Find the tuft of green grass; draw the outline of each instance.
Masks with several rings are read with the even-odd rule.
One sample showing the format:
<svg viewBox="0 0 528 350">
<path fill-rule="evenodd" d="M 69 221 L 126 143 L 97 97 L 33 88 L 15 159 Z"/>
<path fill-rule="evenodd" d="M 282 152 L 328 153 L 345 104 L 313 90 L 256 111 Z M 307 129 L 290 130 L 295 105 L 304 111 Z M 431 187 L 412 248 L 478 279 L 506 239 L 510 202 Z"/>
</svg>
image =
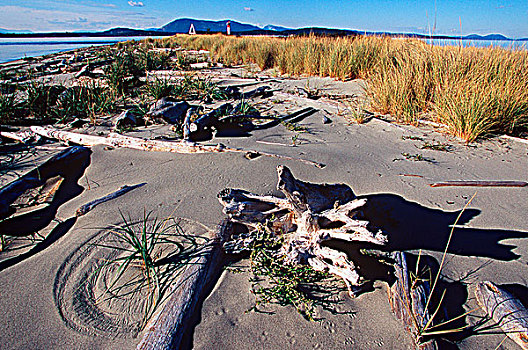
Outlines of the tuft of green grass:
<svg viewBox="0 0 528 350">
<path fill-rule="evenodd" d="M 168 78 L 163 78 L 155 77 L 154 79 L 148 80 L 145 86 L 145 90 L 147 95 L 152 97 L 157 100 L 165 97 L 173 95 L 174 91 L 174 86 Z"/>
<path fill-rule="evenodd" d="M 447 254 L 454 232 L 456 226 L 465 211 L 478 193 L 476 192 L 467 202 L 457 217 L 451 229 L 442 257 L 437 273 L 434 280 L 430 276 L 428 280 L 429 284 L 433 281 L 424 309 L 428 310 L 431 308 L 435 308 L 431 316 L 427 321 L 414 319 L 413 321 L 415 324 L 418 331 L 417 338 L 419 342 L 423 340 L 426 337 L 448 334 L 462 331 L 469 327 L 461 327 L 448 329 L 444 328 L 449 324 L 464 317 L 473 311 L 473 310 L 436 324 L 432 324 L 434 320 L 441 308 L 442 303 L 444 299 L 446 291 L 443 291 L 436 306 L 432 305 L 433 295 L 434 294 L 443 269 L 445 265 Z M 416 281 L 412 281 L 412 285 L 414 285 Z"/>
<path fill-rule="evenodd" d="M 152 212 L 144 212 L 140 221 L 133 221 L 130 216 L 126 217 L 120 212 L 123 223 L 119 225 L 113 225 L 110 231 L 112 238 L 109 243 L 100 244 L 96 246 L 112 249 L 118 253 L 115 258 L 106 261 L 95 273 L 100 276 L 105 269 L 113 269 L 113 277 L 108 283 L 103 297 L 108 299 L 125 297 L 129 295 L 147 294 L 144 306 L 144 312 L 143 327 L 158 307 L 170 294 L 170 285 L 179 275 L 191 260 L 199 254 L 202 247 L 207 242 L 207 238 L 187 234 L 183 231 L 177 220 L 169 218 L 161 219 L 151 217 Z"/>
<path fill-rule="evenodd" d="M 26 87 L 27 97 L 23 105 L 29 115 L 39 120 L 44 120 L 42 121 L 50 120 L 52 107 L 54 106 L 60 93 L 66 89 L 60 85 L 47 85 L 45 82 L 37 80 L 32 80 Z"/>
<path fill-rule="evenodd" d="M 404 152 L 400 153 L 406 158 L 404 159 L 415 161 L 422 161 L 434 163 L 434 159 L 433 159 L 426 157 L 425 157 L 421 154 L 412 154 Z"/>
<path fill-rule="evenodd" d="M 76 117 L 81 118 L 88 117 L 94 124 L 97 116 L 115 110 L 117 98 L 115 91 L 107 89 L 94 81 L 77 86 L 69 88 L 59 95 L 56 105 L 52 111 L 59 122 L 68 121 Z"/>
<path fill-rule="evenodd" d="M 16 108 L 16 94 L 6 94 L 0 93 L 0 123 L 4 124 L 5 123 L 10 123 L 14 120 L 14 116 Z"/>
</svg>

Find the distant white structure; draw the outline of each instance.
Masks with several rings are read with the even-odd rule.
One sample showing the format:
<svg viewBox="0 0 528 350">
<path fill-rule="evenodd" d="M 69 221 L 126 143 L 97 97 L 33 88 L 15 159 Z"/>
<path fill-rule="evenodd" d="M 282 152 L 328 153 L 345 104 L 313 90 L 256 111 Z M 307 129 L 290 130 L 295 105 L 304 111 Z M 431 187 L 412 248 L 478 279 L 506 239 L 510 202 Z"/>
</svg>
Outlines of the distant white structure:
<svg viewBox="0 0 528 350">
<path fill-rule="evenodd" d="M 191 35 L 195 35 L 196 33 L 195 28 L 193 23 L 191 23 L 188 34 Z"/>
<path fill-rule="evenodd" d="M 231 26 L 230 21 L 227 21 L 226 25 L 227 29 L 227 35 L 230 35 L 231 33 Z"/>
</svg>

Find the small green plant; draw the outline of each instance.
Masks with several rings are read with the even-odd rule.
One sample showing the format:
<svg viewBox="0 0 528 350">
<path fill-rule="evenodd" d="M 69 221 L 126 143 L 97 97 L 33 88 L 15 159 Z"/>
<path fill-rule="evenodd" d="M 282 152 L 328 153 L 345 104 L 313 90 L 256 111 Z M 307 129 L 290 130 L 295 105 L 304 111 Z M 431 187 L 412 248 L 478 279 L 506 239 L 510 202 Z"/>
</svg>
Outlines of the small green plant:
<svg viewBox="0 0 528 350">
<path fill-rule="evenodd" d="M 403 140 L 414 140 L 423 141 L 425 140 L 421 137 L 417 136 L 405 136 L 405 135 L 400 138 Z"/>
<path fill-rule="evenodd" d="M 358 124 L 362 124 L 365 122 L 366 118 L 366 114 L 364 109 L 365 107 L 365 103 L 356 101 L 356 102 L 346 100 L 344 101 L 350 111 L 350 115 L 352 119 L 353 120 Z"/>
<path fill-rule="evenodd" d="M 447 144 L 433 141 L 434 142 L 427 142 L 423 144 L 418 148 L 423 149 L 429 149 L 438 151 L 449 152 L 451 151 L 451 146 Z"/>
<path fill-rule="evenodd" d="M 234 114 L 241 115 L 255 115 L 259 114 L 259 111 L 248 101 L 244 99 L 242 99 L 234 112 Z"/>
<path fill-rule="evenodd" d="M 434 162 L 434 159 L 429 158 L 424 156 L 420 154 L 412 154 L 404 152 L 400 153 L 408 160 L 417 161 Z"/>
<path fill-rule="evenodd" d="M 226 99 L 226 95 L 224 91 L 219 88 L 217 84 L 208 79 L 199 78 L 189 74 L 185 76 L 181 81 L 173 86 L 172 95 L 185 100 L 201 100 L 203 101 L 222 100 Z"/>
<path fill-rule="evenodd" d="M 51 109 L 55 104 L 60 93 L 66 89 L 60 85 L 48 85 L 44 82 L 39 80 L 33 80 L 26 86 L 27 97 L 24 106 L 30 115 L 38 119 L 45 120 L 49 119 L 50 115 Z"/>
<path fill-rule="evenodd" d="M 306 132 L 307 130 L 308 129 L 304 126 L 298 124 L 285 121 L 281 121 L 281 124 L 285 127 L 290 131 L 295 132 Z"/>
<path fill-rule="evenodd" d="M 269 228 L 263 226 L 257 231 L 255 240 L 251 243 L 250 264 L 250 270 L 253 275 L 252 282 L 252 292 L 256 297 L 256 305 L 248 311 L 259 311 L 258 306 L 267 304 L 292 305 L 305 319 L 314 321 L 314 304 L 322 302 L 313 295 L 314 284 L 319 284 L 330 281 L 330 277 L 327 273 L 319 272 L 306 265 L 290 265 L 284 264 L 284 256 L 278 253 L 283 240 L 278 236 L 274 235 Z"/>
</svg>

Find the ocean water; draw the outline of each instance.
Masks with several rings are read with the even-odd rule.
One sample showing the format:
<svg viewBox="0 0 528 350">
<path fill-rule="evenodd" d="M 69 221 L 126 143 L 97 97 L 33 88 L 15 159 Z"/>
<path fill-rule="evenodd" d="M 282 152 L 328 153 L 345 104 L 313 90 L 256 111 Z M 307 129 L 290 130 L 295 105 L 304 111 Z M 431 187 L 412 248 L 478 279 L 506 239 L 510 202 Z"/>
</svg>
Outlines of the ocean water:
<svg viewBox="0 0 528 350">
<path fill-rule="evenodd" d="M 528 41 L 519 41 L 497 40 L 468 40 L 446 39 L 422 39 L 427 43 L 439 46 L 474 47 L 497 47 L 507 49 L 520 50 L 524 50 L 528 49 Z"/>
<path fill-rule="evenodd" d="M 72 37 L 50 38 L 43 37 L 41 38 L 0 38 L 0 63 L 14 60 L 26 57 L 32 57 L 71 50 L 84 47 L 113 44 L 119 42 L 130 40 L 141 40 L 147 37 Z M 524 41 L 500 41 L 478 40 L 428 39 L 423 40 L 434 45 L 445 46 L 461 46 L 466 47 L 470 46 L 479 47 L 500 47 L 508 49 L 528 49 L 528 42 Z M 163 38 L 161 37 L 152 37 L 155 38 Z"/>
<path fill-rule="evenodd" d="M 38 56 L 92 46 L 107 45 L 130 40 L 141 40 L 148 37 L 63 37 L 57 38 L 44 37 L 40 38 L 0 38 L 0 63 L 14 60 L 26 57 L 33 57 Z"/>
</svg>

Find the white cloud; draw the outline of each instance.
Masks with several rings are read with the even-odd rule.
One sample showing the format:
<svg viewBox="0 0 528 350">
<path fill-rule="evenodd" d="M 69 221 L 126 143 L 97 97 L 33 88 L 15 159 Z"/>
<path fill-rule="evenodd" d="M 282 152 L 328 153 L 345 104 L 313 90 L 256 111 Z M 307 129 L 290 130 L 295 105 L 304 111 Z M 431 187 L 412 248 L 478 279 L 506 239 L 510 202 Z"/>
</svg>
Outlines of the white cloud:
<svg viewBox="0 0 528 350">
<path fill-rule="evenodd" d="M 161 26 L 160 20 L 154 17 L 132 10 L 128 11 L 124 11 L 109 7 L 102 9 L 99 3 L 99 6 L 65 6 L 61 9 L 38 9 L 20 6 L 0 6 L 0 22 L 2 26 L 12 30 L 22 29 L 37 32 L 70 31 L 85 30 L 92 31 L 105 30 L 114 27 L 145 28 Z"/>
<path fill-rule="evenodd" d="M 128 0 L 128 4 L 133 7 L 143 7 L 144 5 L 144 3 L 140 1 L 134 1 L 130 0 L 129 2 Z"/>
<path fill-rule="evenodd" d="M 249 7 L 244 7 L 244 11 L 248 11 L 251 12 L 255 11 L 253 8 Z"/>
</svg>

